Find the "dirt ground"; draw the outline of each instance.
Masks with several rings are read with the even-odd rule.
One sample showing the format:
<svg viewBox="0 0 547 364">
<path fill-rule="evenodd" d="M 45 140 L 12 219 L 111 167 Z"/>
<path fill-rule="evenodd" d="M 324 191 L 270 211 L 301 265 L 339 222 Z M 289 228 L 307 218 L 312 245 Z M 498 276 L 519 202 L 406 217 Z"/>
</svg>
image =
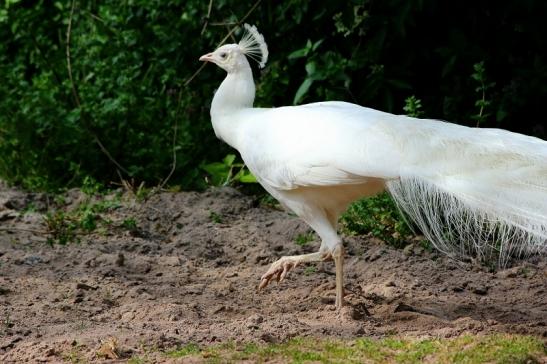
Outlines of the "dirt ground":
<svg viewBox="0 0 547 364">
<path fill-rule="evenodd" d="M 547 338 L 547 259 L 535 257 L 504 270 L 493 273 L 473 263 L 456 263 L 440 255 L 426 251 L 417 243 L 399 251 L 369 237 L 345 237 L 346 255 L 346 297 L 350 304 L 340 315 L 334 311 L 334 267 L 331 261 L 319 263 L 316 268 L 298 267 L 282 283 L 257 293 L 258 280 L 271 263 L 282 255 L 307 253 L 319 249 L 317 240 L 301 247 L 294 242 L 297 236 L 308 232 L 307 226 L 297 218 L 278 209 L 261 206 L 255 197 L 244 195 L 232 188 L 213 189 L 206 192 L 159 193 L 140 204 L 128 198 L 121 207 L 102 215 L 116 227 L 125 219 L 135 219 L 138 230 L 114 228 L 81 237 L 81 243 L 47 246 L 42 215 L 48 202 L 44 195 L 25 193 L 0 184 L 0 362 L 56 362 L 73 359 L 76 354 L 91 362 L 109 357 L 108 344 L 115 340 L 119 356 L 127 358 L 147 350 L 161 350 L 191 343 L 206 345 L 229 341 L 267 343 L 278 342 L 297 336 L 337 338 L 378 337 L 397 335 L 408 337 L 451 337 L 466 333 L 484 333 L 501 332 L 529 334 Z M 66 207 L 74 206 L 83 198 L 79 191 L 69 191 L 65 199 Z"/>
</svg>

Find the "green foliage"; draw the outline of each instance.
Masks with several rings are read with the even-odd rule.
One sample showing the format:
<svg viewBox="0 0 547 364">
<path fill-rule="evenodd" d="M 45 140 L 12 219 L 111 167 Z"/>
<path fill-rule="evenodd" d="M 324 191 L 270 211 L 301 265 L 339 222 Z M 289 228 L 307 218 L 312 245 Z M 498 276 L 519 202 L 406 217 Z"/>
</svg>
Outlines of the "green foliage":
<svg viewBox="0 0 547 364">
<path fill-rule="evenodd" d="M 77 236 L 78 222 L 73 218 L 64 212 L 59 210 L 60 211 L 50 212 L 44 215 L 44 221 L 49 235 L 46 242 L 51 245 L 56 244 L 64 245 L 70 242 L 78 241 Z"/>
<path fill-rule="evenodd" d="M 235 163 L 236 157 L 234 154 L 229 154 L 220 162 L 216 162 L 202 165 L 201 168 L 209 174 L 208 182 L 212 185 L 217 186 L 222 186 L 231 185 L 237 182 L 244 183 L 257 183 L 256 179 L 243 163 Z"/>
<path fill-rule="evenodd" d="M 484 124 L 490 115 L 488 109 L 493 101 L 487 98 L 487 91 L 491 89 L 495 86 L 495 82 L 488 83 L 486 78 L 484 62 L 480 62 L 473 65 L 474 72 L 471 76 L 473 80 L 477 81 L 478 85 L 475 90 L 480 98 L 475 101 L 475 106 L 478 107 L 478 114 L 472 115 L 472 119 L 477 121 L 477 126 Z"/>
<path fill-rule="evenodd" d="M 64 245 L 71 242 L 80 242 L 80 235 L 92 233 L 100 227 L 109 227 L 110 221 L 102 219 L 100 214 L 121 206 L 119 195 L 113 195 L 108 198 L 104 195 L 95 196 L 99 185 L 93 184 L 93 188 L 88 187 L 85 200 L 75 208 L 66 210 L 62 208 L 52 210 L 43 215 L 44 221 L 48 235 L 47 243 L 51 245 L 56 244 Z M 129 230 L 135 230 L 137 227 L 136 222 L 133 218 L 128 218 L 122 222 L 122 226 Z M 89 178 L 87 183 L 92 183 Z M 87 193 L 92 191 L 92 194 Z"/>
<path fill-rule="evenodd" d="M 103 189 L 105 187 L 98 182 L 94 179 L 95 178 L 89 176 L 85 176 L 82 182 L 81 191 L 87 195 L 89 196 L 93 196 L 100 193 Z"/>
<path fill-rule="evenodd" d="M 137 223 L 135 219 L 136 218 L 131 217 L 129 218 L 127 218 L 122 221 L 122 226 L 128 230 L 132 231 L 136 231 L 137 229 Z"/>
<path fill-rule="evenodd" d="M 405 99 L 405 105 L 403 109 L 408 116 L 418 118 L 423 116 L 424 114 L 422 107 L 421 100 L 420 100 L 413 95 Z"/>
<path fill-rule="evenodd" d="M 295 238 L 295 243 L 300 246 L 304 246 L 313 241 L 315 237 L 314 233 L 312 232 L 307 232 L 309 233 L 302 234 L 298 234 Z"/>
<path fill-rule="evenodd" d="M 380 195 L 360 200 L 352 204 L 342 216 L 340 221 L 345 232 L 349 234 L 366 234 L 370 233 L 374 236 L 394 246 L 401 247 L 405 245 L 412 232 L 400 214 L 392 198 L 385 192 Z"/>
<path fill-rule="evenodd" d="M 211 221 L 217 224 L 219 224 L 223 222 L 223 217 L 219 213 L 212 211 L 210 211 L 209 217 Z"/>
<path fill-rule="evenodd" d="M 179 358 L 187 356 L 193 354 L 199 353 L 199 347 L 195 344 L 189 344 L 182 347 L 167 352 L 166 355 L 171 358 Z"/>
<path fill-rule="evenodd" d="M 208 1 L 187 0 L 143 1 L 85 0 L 58 2 L 6 0 L 0 6 L 0 178 L 33 189 L 48 189 L 69 186 L 81 186 L 87 176 L 104 185 L 122 178 L 155 187 L 169 174 L 175 154 L 177 167 L 169 182 L 186 188 L 203 186 L 203 166 L 210 161 L 219 161 L 230 149 L 215 139 L 209 120 L 209 101 L 225 74 L 216 67 L 208 66 L 189 84 L 184 83 L 199 67 L 198 56 L 214 49 L 227 32 L 224 23 L 232 24 L 248 12 L 252 4 L 233 0 L 213 1 L 209 24 L 204 28 Z M 463 6 L 457 2 L 437 2 L 432 0 L 339 2 L 335 1 L 282 0 L 274 4 L 262 1 L 245 21 L 258 25 L 270 47 L 270 61 L 266 68 L 256 73 L 258 106 L 276 106 L 326 100 L 344 100 L 391 112 L 400 112 L 397 104 L 411 107 L 405 112 L 467 124 L 503 127 L 545 138 L 543 122 L 536 114 L 543 106 L 547 93 L 547 46 L 544 35 L 547 27 L 542 15 L 547 11 L 545 2 L 537 0 L 497 3 L 477 2 Z M 404 102 L 408 95 L 421 95 L 423 111 L 416 100 Z M 229 178 L 224 167 L 224 177 L 212 177 L 223 183 L 237 175 L 237 169 Z"/>
<path fill-rule="evenodd" d="M 127 2 L 122 7 L 118 1 L 76 1 L 70 36 L 70 61 L 73 84 L 70 80 L 67 58 L 67 32 L 71 9 L 70 2 L 55 2 L 55 6 L 43 4 L 27 5 L 12 2 L 5 6 L 0 27 L 0 74 L 3 81 L 0 87 L 0 156 L 0 176 L 33 189 L 70 184 L 80 186 L 87 175 L 103 183 L 119 179 L 116 167 L 101 149 L 99 142 L 126 171 L 120 170 L 124 178 L 133 178 L 157 183 L 169 173 L 174 146 L 180 172 L 176 181 L 188 185 L 195 184 L 199 175 L 196 170 L 202 159 L 219 157 L 219 149 L 212 149 L 207 146 L 213 139 L 206 109 L 214 84 L 182 88 L 182 81 L 196 65 L 197 56 L 180 50 L 211 47 L 212 36 L 198 37 L 201 25 L 194 20 L 208 6 L 199 2 Z M 175 125 L 179 130 L 173 147 Z M 172 34 L 188 34 L 175 38 Z"/>
</svg>

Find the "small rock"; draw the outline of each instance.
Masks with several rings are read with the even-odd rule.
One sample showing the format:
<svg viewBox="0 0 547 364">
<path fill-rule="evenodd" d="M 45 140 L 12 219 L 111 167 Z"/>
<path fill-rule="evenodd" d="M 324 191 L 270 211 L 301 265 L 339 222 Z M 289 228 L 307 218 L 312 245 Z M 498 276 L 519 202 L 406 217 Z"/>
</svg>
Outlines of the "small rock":
<svg viewBox="0 0 547 364">
<path fill-rule="evenodd" d="M 249 316 L 246 321 L 247 321 L 247 327 L 254 326 L 256 326 L 262 323 L 264 320 L 262 316 L 258 314 L 254 314 L 250 316 Z"/>
<path fill-rule="evenodd" d="M 84 283 L 77 283 L 76 285 L 76 289 L 85 290 L 95 290 L 99 287 L 94 287 L 86 284 Z"/>
<path fill-rule="evenodd" d="M 213 310 L 213 314 L 217 314 L 221 312 L 226 310 L 226 307 L 224 305 L 220 305 L 220 306 L 216 308 Z"/>
<path fill-rule="evenodd" d="M 486 295 L 488 291 L 488 287 L 486 286 L 482 286 L 483 285 L 479 286 L 473 286 L 469 287 L 470 291 L 478 295 Z"/>
<path fill-rule="evenodd" d="M 335 297 L 331 296 L 324 296 L 320 298 L 320 302 L 323 304 L 334 304 L 335 302 Z"/>
<path fill-rule="evenodd" d="M 520 271 L 520 267 L 513 267 L 513 268 L 502 270 L 497 272 L 496 275 L 497 278 L 505 279 L 510 278 L 514 278 L 519 276 Z"/>
<path fill-rule="evenodd" d="M 181 318 L 180 314 L 176 313 L 172 314 L 171 313 L 168 317 L 168 321 L 177 322 L 175 321 L 180 321 L 181 319 Z"/>
<path fill-rule="evenodd" d="M 403 250 L 403 254 L 407 256 L 409 256 L 413 255 L 414 251 L 414 245 L 412 244 L 408 244 Z"/>
<path fill-rule="evenodd" d="M 257 264 L 261 264 L 263 265 L 268 264 L 269 260 L 269 256 L 263 255 L 257 255 L 255 258 L 254 263 Z"/>
<path fill-rule="evenodd" d="M 398 303 L 393 312 L 395 313 L 400 312 L 417 312 L 416 308 L 413 307 L 413 306 L 403 303 Z"/>
<path fill-rule="evenodd" d="M 368 257 L 368 261 L 373 262 L 380 258 L 385 252 L 386 251 L 382 249 L 373 253 Z"/>
<path fill-rule="evenodd" d="M 50 348 L 46 350 L 44 354 L 45 354 L 46 357 L 56 356 L 57 354 L 56 350 L 54 348 Z"/>
<path fill-rule="evenodd" d="M 178 256 L 170 256 L 163 258 L 163 263 L 168 266 L 177 267 L 175 266 L 180 266 L 181 264 L 180 260 Z"/>
<path fill-rule="evenodd" d="M 119 254 L 118 252 L 117 258 L 115 262 L 116 265 L 121 267 L 124 266 L 125 262 L 125 256 L 120 252 Z"/>
<path fill-rule="evenodd" d="M 41 263 L 48 263 L 42 257 L 35 255 L 29 255 L 25 257 L 24 256 L 22 263 L 27 265 L 31 265 L 32 266 Z"/>
<path fill-rule="evenodd" d="M 353 320 L 361 320 L 367 316 L 370 316 L 370 313 L 366 307 L 365 304 L 361 303 L 362 304 L 353 305 L 355 306 L 351 307 L 350 316 Z"/>
<path fill-rule="evenodd" d="M 260 339 L 267 343 L 277 343 L 278 341 L 272 334 L 268 333 L 263 333 L 260 337 Z"/>
<path fill-rule="evenodd" d="M 135 318 L 135 314 L 133 312 L 129 311 L 124 313 L 123 313 L 121 317 L 121 321 L 128 322 L 134 319 Z"/>
<path fill-rule="evenodd" d="M 10 220 L 16 218 L 18 215 L 18 213 L 12 210 L 6 210 L 8 211 L 4 211 L 0 212 L 0 222 Z"/>
<path fill-rule="evenodd" d="M 14 347 L 16 343 L 23 340 L 23 338 L 19 336 L 16 336 L 14 337 L 6 343 L 1 345 L 0 348 L 0 350 L 4 350 L 9 349 Z"/>
</svg>

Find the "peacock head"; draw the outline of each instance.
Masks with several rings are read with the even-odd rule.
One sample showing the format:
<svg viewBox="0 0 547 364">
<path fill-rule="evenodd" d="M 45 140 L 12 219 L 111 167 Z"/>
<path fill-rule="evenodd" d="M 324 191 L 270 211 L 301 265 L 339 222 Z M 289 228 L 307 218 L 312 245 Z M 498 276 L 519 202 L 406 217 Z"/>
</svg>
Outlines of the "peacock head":
<svg viewBox="0 0 547 364">
<path fill-rule="evenodd" d="M 238 44 L 229 44 L 221 46 L 211 53 L 204 55 L 199 58 L 200 61 L 205 61 L 214 63 L 229 73 L 236 72 L 244 67 L 248 67 L 248 62 L 245 55 L 257 62 L 262 69 L 265 65 L 268 58 L 268 49 L 263 37 L 258 31 L 256 27 L 248 24 L 244 24 L 245 31 L 242 38 Z"/>
</svg>

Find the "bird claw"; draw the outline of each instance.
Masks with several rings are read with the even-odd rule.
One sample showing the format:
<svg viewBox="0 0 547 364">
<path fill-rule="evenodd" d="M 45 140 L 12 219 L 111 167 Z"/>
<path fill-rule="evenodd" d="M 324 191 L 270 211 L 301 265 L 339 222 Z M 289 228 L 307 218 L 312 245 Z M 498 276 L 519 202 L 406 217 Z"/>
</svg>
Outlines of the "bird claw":
<svg viewBox="0 0 547 364">
<path fill-rule="evenodd" d="M 298 260 L 292 259 L 289 257 L 283 257 L 278 260 L 272 264 L 268 271 L 261 277 L 261 281 L 259 285 L 258 290 L 265 288 L 271 281 L 275 279 L 278 283 L 283 281 L 287 275 L 290 270 L 298 266 L 300 262 Z"/>
</svg>

